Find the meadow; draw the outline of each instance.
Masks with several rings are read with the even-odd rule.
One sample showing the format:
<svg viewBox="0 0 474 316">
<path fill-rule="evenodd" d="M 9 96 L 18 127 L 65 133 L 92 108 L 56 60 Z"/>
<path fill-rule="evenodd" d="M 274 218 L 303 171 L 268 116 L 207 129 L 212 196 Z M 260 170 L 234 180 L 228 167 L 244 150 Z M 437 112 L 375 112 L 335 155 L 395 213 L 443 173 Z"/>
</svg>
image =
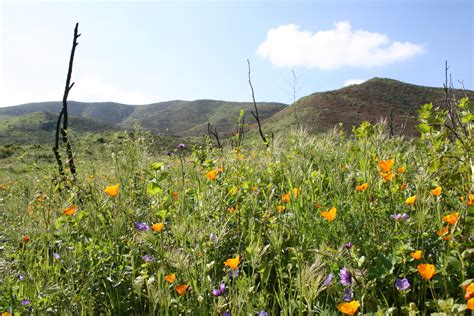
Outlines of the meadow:
<svg viewBox="0 0 474 316">
<path fill-rule="evenodd" d="M 474 170 L 472 158 L 472 108 L 466 98 L 458 103 L 459 125 L 449 125 L 449 113 L 426 105 L 419 112 L 420 138 L 390 137 L 387 125 L 363 123 L 350 134 L 336 128 L 323 135 L 308 135 L 303 129 L 276 135 L 267 146 L 258 140 L 248 140 L 240 147 L 214 148 L 211 138 L 199 145 L 176 143 L 168 154 L 158 154 L 148 133 L 139 130 L 106 139 L 100 150 L 94 150 L 97 144 L 88 146 L 89 154 L 76 152 L 78 179 L 59 181 L 54 162 L 27 160 L 36 166 L 16 175 L 3 170 L 0 182 L 0 220 L 3 224 L 0 234 L 0 310 L 3 314 L 120 315 L 354 315 L 448 315 L 469 313 L 474 307 L 473 258 Z"/>
</svg>

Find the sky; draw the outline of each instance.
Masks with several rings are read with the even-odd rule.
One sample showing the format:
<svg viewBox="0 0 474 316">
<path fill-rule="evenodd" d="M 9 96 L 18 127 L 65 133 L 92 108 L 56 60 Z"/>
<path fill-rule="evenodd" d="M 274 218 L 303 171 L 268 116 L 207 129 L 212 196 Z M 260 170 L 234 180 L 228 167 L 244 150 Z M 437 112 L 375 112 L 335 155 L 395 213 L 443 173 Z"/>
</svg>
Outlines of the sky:
<svg viewBox="0 0 474 316">
<path fill-rule="evenodd" d="M 444 82 L 444 64 L 447 59 L 454 86 L 474 89 L 473 46 L 473 0 L 392 0 L 256 1 L 38 1 L 0 0 L 0 107 L 32 102 L 62 100 L 75 22 L 79 23 L 80 36 L 76 52 L 72 79 L 75 83 L 68 100 L 93 102 L 110 101 L 129 104 L 144 104 L 172 100 L 214 99 L 232 101 L 252 101 L 248 81 L 247 58 L 251 64 L 251 76 L 257 101 L 291 103 L 296 99 L 315 92 L 338 89 L 349 84 L 357 84 L 374 77 L 390 78 L 419 85 L 441 87 Z"/>
</svg>

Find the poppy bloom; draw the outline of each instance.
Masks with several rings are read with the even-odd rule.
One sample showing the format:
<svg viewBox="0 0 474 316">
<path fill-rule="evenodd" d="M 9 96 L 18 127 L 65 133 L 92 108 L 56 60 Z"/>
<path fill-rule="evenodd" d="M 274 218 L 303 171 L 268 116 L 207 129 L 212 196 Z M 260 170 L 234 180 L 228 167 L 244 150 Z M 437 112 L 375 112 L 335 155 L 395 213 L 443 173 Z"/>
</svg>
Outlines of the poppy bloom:
<svg viewBox="0 0 474 316">
<path fill-rule="evenodd" d="M 471 310 L 474 310 L 474 298 L 470 298 L 467 302 L 467 308 Z"/>
<path fill-rule="evenodd" d="M 352 276 L 350 272 L 345 268 L 345 267 L 341 269 L 339 273 L 340 279 L 341 284 L 345 286 L 351 286 L 352 284 Z"/>
<path fill-rule="evenodd" d="M 447 241 L 448 240 L 451 238 L 448 234 L 448 228 L 444 226 L 443 226 L 441 231 L 437 231 L 436 233 L 439 237 L 444 236 L 443 239 Z"/>
<path fill-rule="evenodd" d="M 455 225 L 458 220 L 459 213 L 457 212 L 453 213 L 452 213 L 443 217 L 442 220 L 447 223 L 453 225 Z"/>
<path fill-rule="evenodd" d="M 281 213 L 282 212 L 285 210 L 285 206 L 281 205 L 277 205 L 276 208 L 277 211 Z"/>
<path fill-rule="evenodd" d="M 175 191 L 171 193 L 171 195 L 173 199 L 174 201 L 175 199 L 175 201 L 179 199 L 179 192 Z"/>
<path fill-rule="evenodd" d="M 206 176 L 209 180 L 214 181 L 217 179 L 217 171 L 213 169 L 214 170 L 209 171 L 206 175 Z"/>
<path fill-rule="evenodd" d="M 110 196 L 113 197 L 117 196 L 119 194 L 119 190 L 120 184 L 114 184 L 116 185 L 111 185 L 106 187 L 104 190 L 105 193 Z"/>
<path fill-rule="evenodd" d="M 407 188 L 407 182 L 405 181 L 404 180 L 400 186 L 400 190 L 403 191 Z"/>
<path fill-rule="evenodd" d="M 410 205 L 414 205 L 416 201 L 416 195 L 414 195 L 406 199 L 405 204 Z"/>
<path fill-rule="evenodd" d="M 393 177 L 394 177 L 394 173 L 392 172 L 380 172 L 379 174 L 384 180 L 388 182 L 392 181 Z"/>
<path fill-rule="evenodd" d="M 437 186 L 436 188 L 431 190 L 431 194 L 435 196 L 440 196 L 442 192 L 442 188 L 441 186 Z"/>
<path fill-rule="evenodd" d="M 156 232 L 161 232 L 163 229 L 165 225 L 164 223 L 156 223 L 151 226 L 151 229 Z"/>
<path fill-rule="evenodd" d="M 228 210 L 228 212 L 232 214 L 235 210 L 235 208 L 234 207 L 230 207 L 226 210 Z"/>
<path fill-rule="evenodd" d="M 399 174 L 403 174 L 406 170 L 406 167 L 404 166 L 402 166 L 398 168 L 397 171 Z"/>
<path fill-rule="evenodd" d="M 281 197 L 281 201 L 284 203 L 288 203 L 290 201 L 291 197 L 290 193 L 285 193 L 287 194 L 283 194 Z"/>
<path fill-rule="evenodd" d="M 224 171 L 222 167 L 218 167 L 217 171 L 218 173 L 222 173 Z"/>
<path fill-rule="evenodd" d="M 296 187 L 292 189 L 293 195 L 296 199 L 297 198 L 301 192 L 301 189 Z"/>
<path fill-rule="evenodd" d="M 367 190 L 368 186 L 368 183 L 363 183 L 363 184 L 356 186 L 356 191 L 361 192 L 365 192 L 363 191 Z"/>
<path fill-rule="evenodd" d="M 421 250 L 417 250 L 414 252 L 410 253 L 410 255 L 413 259 L 418 260 L 420 260 L 422 257 L 422 252 Z"/>
<path fill-rule="evenodd" d="M 436 271 L 435 266 L 431 264 L 419 264 L 417 267 L 417 269 L 420 274 L 424 279 L 429 280 L 435 275 Z"/>
<path fill-rule="evenodd" d="M 329 221 L 331 222 L 335 219 L 337 210 L 335 207 L 332 207 L 329 211 L 325 211 L 321 212 L 321 215 Z"/>
<path fill-rule="evenodd" d="M 385 172 L 389 172 L 391 169 L 394 163 L 394 159 L 389 159 L 387 160 L 381 160 L 378 162 L 378 166 Z"/>
<path fill-rule="evenodd" d="M 0 315 L 5 316 L 10 316 L 11 314 L 7 311 L 4 312 Z"/>
<path fill-rule="evenodd" d="M 73 204 L 71 206 L 63 210 L 63 214 L 70 216 L 75 214 L 77 210 L 77 206 Z"/>
<path fill-rule="evenodd" d="M 337 307 L 338 310 L 342 313 L 348 315 L 354 315 L 357 311 L 359 307 L 359 302 L 357 301 L 350 301 L 352 302 L 347 302 L 339 304 Z"/>
<path fill-rule="evenodd" d="M 29 242 L 30 241 L 30 237 L 28 235 L 24 235 L 23 237 L 22 235 L 22 242 L 25 243 Z"/>
<path fill-rule="evenodd" d="M 409 283 L 408 279 L 404 278 L 397 278 L 396 282 L 395 283 L 395 288 L 400 291 L 402 291 L 406 290 L 410 287 L 410 283 Z"/>
<path fill-rule="evenodd" d="M 231 258 L 226 260 L 224 263 L 227 266 L 234 270 L 237 269 L 240 262 L 240 257 L 238 254 L 235 258 Z"/>
<path fill-rule="evenodd" d="M 474 204 L 474 194 L 469 194 L 467 204 L 469 206 L 473 206 Z"/>
<path fill-rule="evenodd" d="M 464 299 L 467 300 L 473 297 L 474 297 L 474 282 L 472 283 L 471 283 L 467 286 L 464 287 L 465 293 Z"/>
<path fill-rule="evenodd" d="M 178 294 L 180 295 L 184 295 L 189 287 L 189 285 L 185 284 L 180 284 L 182 285 L 177 285 L 175 289 Z"/>
<path fill-rule="evenodd" d="M 164 276 L 166 277 L 164 277 L 167 282 L 169 283 L 173 283 L 175 281 L 176 275 L 177 274 L 174 273 L 170 274 Z"/>
</svg>

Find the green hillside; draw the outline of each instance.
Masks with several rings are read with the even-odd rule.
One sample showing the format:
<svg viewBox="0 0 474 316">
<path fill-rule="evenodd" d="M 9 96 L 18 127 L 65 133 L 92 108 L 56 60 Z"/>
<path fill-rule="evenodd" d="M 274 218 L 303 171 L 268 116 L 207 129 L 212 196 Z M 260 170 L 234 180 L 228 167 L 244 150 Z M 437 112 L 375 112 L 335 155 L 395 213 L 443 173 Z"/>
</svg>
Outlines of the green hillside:
<svg viewBox="0 0 474 316">
<path fill-rule="evenodd" d="M 374 78 L 361 84 L 348 86 L 338 90 L 316 93 L 302 98 L 292 105 L 277 113 L 265 121 L 268 130 L 281 131 L 296 126 L 295 111 L 301 126 L 314 133 L 327 131 L 339 123 L 343 123 L 343 127 L 347 132 L 354 126 L 358 125 L 363 121 L 374 123 L 383 119 L 389 119 L 392 109 L 395 132 L 399 132 L 404 124 L 408 123 L 404 134 L 417 135 L 415 127 L 417 115 L 417 110 L 423 103 L 432 102 L 440 107 L 444 98 L 444 89 L 413 85 L 390 79 L 380 78 Z M 457 89 L 456 94 L 460 97 L 464 95 L 463 91 Z M 467 91 L 468 96 L 473 99 L 474 91 Z"/>
</svg>

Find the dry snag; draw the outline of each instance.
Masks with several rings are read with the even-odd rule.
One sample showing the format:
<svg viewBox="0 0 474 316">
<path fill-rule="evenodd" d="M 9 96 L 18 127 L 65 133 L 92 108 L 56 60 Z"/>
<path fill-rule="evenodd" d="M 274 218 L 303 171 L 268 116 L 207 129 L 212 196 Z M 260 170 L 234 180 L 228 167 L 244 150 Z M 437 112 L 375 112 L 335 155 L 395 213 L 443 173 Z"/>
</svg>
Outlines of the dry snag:
<svg viewBox="0 0 474 316">
<path fill-rule="evenodd" d="M 248 67 L 248 79 L 252 94 L 252 98 L 255 110 L 255 112 L 251 111 L 252 114 L 256 120 L 258 125 L 258 128 L 260 136 L 268 148 L 269 144 L 269 143 L 263 133 L 262 129 L 259 115 L 257 105 L 255 99 L 253 86 L 251 82 L 251 70 L 250 63 L 249 59 L 247 59 Z"/>
<path fill-rule="evenodd" d="M 69 166 L 73 182 L 76 178 L 76 170 L 74 162 L 73 155 L 68 135 L 68 108 L 67 99 L 70 91 L 74 85 L 74 81 L 71 85 L 71 80 L 72 72 L 75 50 L 78 44 L 77 40 L 81 34 L 78 34 L 78 24 L 77 22 L 74 31 L 73 43 L 70 56 L 68 71 L 66 81 L 65 89 L 62 101 L 62 108 L 59 114 L 56 127 L 55 142 L 53 149 L 58 166 L 59 173 L 63 181 L 65 180 L 64 164 L 61 159 L 61 156 L 59 152 L 59 134 L 61 134 L 64 147 L 66 152 L 67 158 L 66 162 Z M 61 125 L 61 119 L 62 121 L 62 128 Z"/>
</svg>

